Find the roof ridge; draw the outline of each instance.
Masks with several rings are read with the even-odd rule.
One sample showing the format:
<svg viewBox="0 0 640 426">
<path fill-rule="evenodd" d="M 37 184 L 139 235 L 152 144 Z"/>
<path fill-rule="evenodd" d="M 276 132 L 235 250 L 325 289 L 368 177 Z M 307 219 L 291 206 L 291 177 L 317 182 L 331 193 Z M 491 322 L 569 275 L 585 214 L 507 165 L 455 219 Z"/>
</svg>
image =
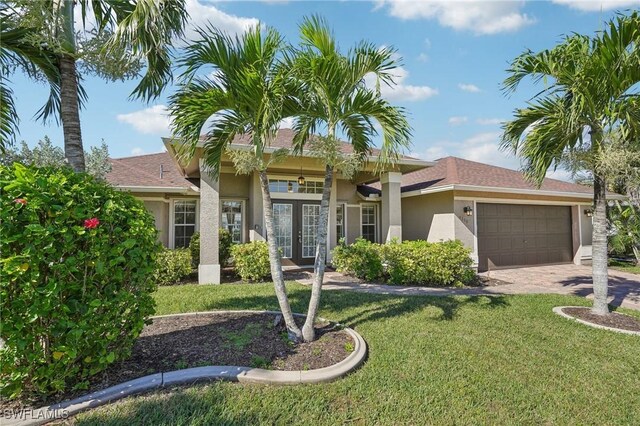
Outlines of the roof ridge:
<svg viewBox="0 0 640 426">
<path fill-rule="evenodd" d="M 151 153 L 147 154 L 133 155 L 124 157 L 112 158 L 110 157 L 111 160 L 121 160 L 137 158 L 144 157 L 159 155 L 163 154 L 170 155 L 167 151 L 161 151 L 163 152 Z"/>
</svg>

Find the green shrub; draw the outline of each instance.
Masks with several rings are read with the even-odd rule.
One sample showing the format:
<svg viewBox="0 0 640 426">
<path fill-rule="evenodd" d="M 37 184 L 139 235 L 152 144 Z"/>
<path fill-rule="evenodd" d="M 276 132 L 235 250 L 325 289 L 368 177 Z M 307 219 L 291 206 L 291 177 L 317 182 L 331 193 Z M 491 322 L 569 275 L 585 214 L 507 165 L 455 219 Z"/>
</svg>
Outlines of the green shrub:
<svg viewBox="0 0 640 426">
<path fill-rule="evenodd" d="M 228 266 L 231 256 L 231 248 L 233 244 L 231 232 L 223 228 L 219 228 L 219 261 L 221 266 Z M 200 234 L 196 232 L 192 235 L 189 246 L 189 250 L 191 254 L 192 264 L 193 268 L 196 270 L 199 264 L 200 248 Z"/>
<path fill-rule="evenodd" d="M 191 262 L 192 268 L 197 270 L 199 264 L 200 252 L 200 236 L 199 232 L 194 232 L 196 233 L 192 234 L 188 248 L 191 256 Z"/>
<path fill-rule="evenodd" d="M 476 275 L 473 269 L 469 250 L 460 241 L 450 241 L 439 243 L 431 243 L 424 241 L 416 241 L 392 242 L 388 244 L 375 244 L 359 238 L 355 243 L 349 245 L 339 244 L 333 252 L 333 265 L 340 272 L 346 273 L 368 281 L 385 280 L 390 284 L 403 285 L 448 286 L 462 286 L 470 283 L 475 279 Z"/>
<path fill-rule="evenodd" d="M 475 278 L 475 273 L 472 268 L 472 260 L 470 256 L 470 250 L 464 247 L 460 241 L 450 241 L 435 243 L 429 243 L 425 241 L 405 241 L 401 243 L 391 243 L 382 246 L 382 255 L 386 270 L 386 277 L 389 283 L 401 285 L 461 286 L 471 283 Z"/>
<path fill-rule="evenodd" d="M 270 263 L 268 246 L 266 242 L 260 241 L 256 241 L 248 243 L 232 245 L 231 251 L 234 261 L 235 270 L 242 280 L 247 282 L 256 281 L 264 281 L 270 277 Z"/>
<path fill-rule="evenodd" d="M 192 273 L 192 261 L 189 249 L 168 249 L 164 248 L 158 256 L 157 266 L 154 272 L 153 277 L 154 281 L 161 286 L 165 286 L 178 284 Z"/>
<path fill-rule="evenodd" d="M 342 239 L 339 244 L 333 251 L 332 264 L 337 271 L 355 276 L 359 278 L 371 281 L 382 279 L 384 270 L 382 265 L 381 250 L 381 246 L 364 239 L 359 238 L 353 243 L 347 246 Z"/>
<path fill-rule="evenodd" d="M 233 245 L 232 236 L 230 232 L 226 229 L 220 228 L 219 231 L 219 261 L 221 266 L 227 266 L 231 257 L 231 250 Z"/>
<path fill-rule="evenodd" d="M 0 241 L 2 248 L 0 294 L 1 337 L 5 344 L 0 351 L 0 394 L 10 398 L 26 398 L 45 395 L 72 388 L 79 389 L 86 387 L 88 378 L 104 369 L 113 362 L 127 357 L 148 316 L 154 314 L 154 302 L 151 293 L 157 288 L 151 278 L 159 248 L 154 220 L 142 203 L 127 193 L 117 190 L 84 174 L 78 174 L 67 168 L 53 169 L 39 169 L 16 164 L 12 167 L 0 167 Z"/>
</svg>

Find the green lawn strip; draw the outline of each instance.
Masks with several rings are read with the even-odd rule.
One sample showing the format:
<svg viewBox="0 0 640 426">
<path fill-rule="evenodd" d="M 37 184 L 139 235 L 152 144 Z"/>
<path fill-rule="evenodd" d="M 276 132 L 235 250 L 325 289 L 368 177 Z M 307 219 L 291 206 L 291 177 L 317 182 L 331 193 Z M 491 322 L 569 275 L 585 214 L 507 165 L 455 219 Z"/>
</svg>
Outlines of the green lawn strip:
<svg viewBox="0 0 640 426">
<path fill-rule="evenodd" d="M 610 260 L 609 263 L 609 268 L 625 272 L 636 274 L 640 274 L 640 266 L 637 266 L 627 262 L 622 262 L 614 260 Z"/>
<path fill-rule="evenodd" d="M 552 313 L 552 307 L 562 305 L 589 305 L 589 301 L 578 297 L 554 295 L 538 295 L 475 297 L 402 297 L 339 291 L 324 291 L 321 316 L 353 326 L 369 344 L 369 357 L 364 366 L 346 378 L 330 384 L 290 386 L 245 385 L 226 383 L 204 385 L 139 396 L 82 414 L 77 419 L 78 424 L 159 424 L 163 425 L 250 424 L 414 424 L 630 424 L 640 418 L 640 338 L 591 328 L 568 320 Z M 271 284 L 250 285 L 182 286 L 161 288 L 156 295 L 158 314 L 215 309 L 278 309 Z M 309 294 L 308 288 L 289 282 L 288 288 L 294 311 L 304 312 Z M 639 317 L 640 311 L 620 310 Z"/>
</svg>

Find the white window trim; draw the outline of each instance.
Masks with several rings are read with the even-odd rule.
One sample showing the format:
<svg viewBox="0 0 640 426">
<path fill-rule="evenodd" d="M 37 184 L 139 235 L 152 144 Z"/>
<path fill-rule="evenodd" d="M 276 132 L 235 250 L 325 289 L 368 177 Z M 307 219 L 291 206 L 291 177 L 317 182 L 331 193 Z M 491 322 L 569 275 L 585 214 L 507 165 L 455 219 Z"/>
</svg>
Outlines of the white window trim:
<svg viewBox="0 0 640 426">
<path fill-rule="evenodd" d="M 362 219 L 362 214 L 363 210 L 362 207 L 367 206 L 372 206 L 374 210 L 374 243 L 378 243 L 380 241 L 379 230 L 380 227 L 378 223 L 379 221 L 379 216 L 378 211 L 377 204 L 371 203 L 361 203 L 360 206 L 360 237 L 363 238 L 362 227 L 363 226 Z"/>
<path fill-rule="evenodd" d="M 220 206 L 219 223 L 219 227 L 222 228 L 222 203 L 226 201 L 239 202 L 241 203 L 241 218 L 242 222 L 241 227 L 241 243 L 245 243 L 246 239 L 245 235 L 247 230 L 246 213 L 246 199 L 229 197 L 220 198 Z"/>
<path fill-rule="evenodd" d="M 168 247 L 171 249 L 175 249 L 175 201 L 195 201 L 196 205 L 195 232 L 199 232 L 200 216 L 200 200 L 188 197 L 178 197 L 176 198 L 170 198 L 169 225 Z"/>
<path fill-rule="evenodd" d="M 337 202 L 336 205 L 336 229 L 337 227 L 337 208 L 341 206 L 343 211 L 343 218 L 342 222 L 343 231 L 344 235 L 340 236 L 341 235 L 336 235 L 336 242 L 339 242 L 341 238 L 344 238 L 346 244 L 347 242 L 347 204 L 343 202 Z M 337 229 L 333 231 L 337 233 Z"/>
<path fill-rule="evenodd" d="M 277 192 L 270 192 L 271 197 L 272 199 L 295 200 L 322 200 L 322 193 L 318 194 L 311 193 Z M 298 178 L 298 176 L 290 175 L 268 175 L 268 181 L 275 180 L 287 180 L 296 181 Z M 305 177 L 305 181 L 324 182 L 324 177 L 313 176 L 311 177 Z"/>
<path fill-rule="evenodd" d="M 306 259 L 315 258 L 316 254 L 314 249 L 313 255 L 309 256 L 304 256 L 304 249 L 302 241 L 300 241 L 300 250 L 302 251 L 301 256 L 301 258 Z M 304 211 L 304 206 L 316 206 L 320 211 L 321 207 L 321 206 L 315 203 L 311 204 L 304 204 L 303 202 L 302 207 Z M 300 218 L 301 223 L 300 226 L 300 232 L 303 232 L 302 226 L 304 225 L 302 223 L 304 219 L 304 212 L 303 212 L 301 217 Z M 316 240 L 317 238 L 317 229 L 316 231 Z M 317 213 L 320 214 L 320 212 Z"/>
</svg>

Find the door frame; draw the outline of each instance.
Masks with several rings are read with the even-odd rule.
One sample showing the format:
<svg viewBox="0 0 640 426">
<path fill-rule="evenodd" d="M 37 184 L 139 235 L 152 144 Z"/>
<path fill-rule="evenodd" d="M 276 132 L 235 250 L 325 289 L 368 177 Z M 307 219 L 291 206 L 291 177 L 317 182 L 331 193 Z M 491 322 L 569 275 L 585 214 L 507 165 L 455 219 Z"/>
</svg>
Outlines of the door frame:
<svg viewBox="0 0 640 426">
<path fill-rule="evenodd" d="M 315 260 L 315 254 L 311 257 L 302 257 L 302 215 L 303 205 L 319 205 L 321 204 L 320 200 L 308 199 L 274 198 L 272 200 L 272 204 L 288 204 L 292 205 L 292 222 L 291 226 L 292 232 L 292 258 L 282 258 L 282 266 L 304 266 L 313 265 Z"/>
</svg>

